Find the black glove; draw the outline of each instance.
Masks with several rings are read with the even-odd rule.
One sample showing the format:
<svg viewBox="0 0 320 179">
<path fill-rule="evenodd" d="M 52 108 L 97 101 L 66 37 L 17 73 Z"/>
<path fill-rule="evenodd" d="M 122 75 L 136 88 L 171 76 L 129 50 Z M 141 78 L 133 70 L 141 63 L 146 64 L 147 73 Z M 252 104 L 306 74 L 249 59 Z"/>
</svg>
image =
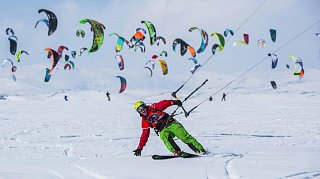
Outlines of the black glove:
<svg viewBox="0 0 320 179">
<path fill-rule="evenodd" d="M 180 107 L 182 106 L 182 102 L 180 100 L 176 100 L 175 99 L 174 104 Z"/>
<path fill-rule="evenodd" d="M 141 156 L 141 149 L 137 149 L 133 151 L 135 156 Z"/>
</svg>

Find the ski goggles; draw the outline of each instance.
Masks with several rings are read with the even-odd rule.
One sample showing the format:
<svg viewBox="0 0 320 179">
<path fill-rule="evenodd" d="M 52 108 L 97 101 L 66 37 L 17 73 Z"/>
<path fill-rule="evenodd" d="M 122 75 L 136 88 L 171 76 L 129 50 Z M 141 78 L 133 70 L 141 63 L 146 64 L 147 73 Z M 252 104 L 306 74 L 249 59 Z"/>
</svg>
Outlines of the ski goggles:
<svg viewBox="0 0 320 179">
<path fill-rule="evenodd" d="M 144 105 L 142 105 L 138 107 L 137 110 L 139 113 L 144 112 L 145 112 L 146 108 L 146 106 Z"/>
</svg>

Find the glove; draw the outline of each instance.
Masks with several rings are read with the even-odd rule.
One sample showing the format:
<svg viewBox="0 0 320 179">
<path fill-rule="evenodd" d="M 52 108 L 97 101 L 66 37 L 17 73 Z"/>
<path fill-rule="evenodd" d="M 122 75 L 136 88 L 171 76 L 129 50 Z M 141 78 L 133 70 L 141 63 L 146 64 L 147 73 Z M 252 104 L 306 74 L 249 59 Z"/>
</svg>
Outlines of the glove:
<svg viewBox="0 0 320 179">
<path fill-rule="evenodd" d="M 174 100 L 174 104 L 180 107 L 182 106 L 182 102 L 179 100 Z"/>
<path fill-rule="evenodd" d="M 137 149 L 133 151 L 135 156 L 141 156 L 141 149 Z"/>
</svg>

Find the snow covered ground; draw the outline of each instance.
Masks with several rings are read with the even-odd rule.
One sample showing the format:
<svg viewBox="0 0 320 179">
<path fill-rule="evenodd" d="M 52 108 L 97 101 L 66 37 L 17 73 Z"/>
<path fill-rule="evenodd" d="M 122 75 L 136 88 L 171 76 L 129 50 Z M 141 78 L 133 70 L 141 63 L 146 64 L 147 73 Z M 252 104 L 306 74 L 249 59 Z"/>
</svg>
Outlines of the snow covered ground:
<svg viewBox="0 0 320 179">
<path fill-rule="evenodd" d="M 0 60 L 11 59 L 17 68 L 15 82 L 10 78 L 11 68 L 9 64 L 0 68 L 0 179 L 71 178 L 144 179 L 224 179 L 305 178 L 320 178 L 320 67 L 319 34 L 320 0 L 248 0 L 226 1 L 217 0 L 205 1 L 164 0 L 142 1 L 105 1 L 63 0 L 43 1 L 3 1 L 1 5 L 0 33 Z M 206 79 L 210 81 L 184 103 L 184 107 L 189 110 L 213 95 L 213 101 L 205 101 L 186 119 L 182 114 L 175 117 L 211 154 L 191 159 L 176 158 L 168 160 L 156 161 L 150 157 L 154 154 L 170 154 L 158 136 L 152 132 L 148 142 L 143 151 L 141 157 L 134 156 L 132 151 L 137 148 L 141 132 L 140 119 L 133 106 L 136 101 L 142 100 L 149 104 L 165 99 L 173 99 L 170 93 L 176 90 L 191 75 L 190 70 L 194 64 L 189 60 L 191 53 L 184 56 L 172 50 L 173 39 L 181 38 L 197 50 L 202 40 L 197 32 L 189 32 L 190 27 L 197 27 L 206 30 L 209 35 L 213 32 L 223 33 L 226 28 L 234 29 L 235 34 L 226 38 L 225 49 L 212 56 L 211 46 L 219 41 L 215 36 L 209 37 L 208 46 L 202 54 L 197 53 L 197 61 L 203 65 L 207 63 L 178 93 L 179 98 L 183 99 Z M 105 25 L 104 43 L 97 52 L 71 58 L 75 63 L 74 70 L 63 70 L 62 59 L 49 83 L 43 83 L 45 68 L 51 68 L 51 63 L 44 48 L 56 49 L 61 45 L 66 45 L 71 50 L 79 51 L 82 47 L 91 47 L 93 34 L 89 25 L 78 23 L 83 18 L 93 19 Z M 157 36 L 166 37 L 167 45 L 150 45 L 149 34 L 144 42 L 147 50 L 143 53 L 129 49 L 125 46 L 121 52 L 125 61 L 125 70 L 120 71 L 114 57 L 115 37 L 108 34 L 117 33 L 129 40 L 139 27 L 147 28 L 140 21 L 147 20 L 155 24 Z M 46 16 L 37 10 L 45 8 L 55 13 L 59 21 L 57 30 L 50 37 L 44 24 L 34 28 L 35 23 Z M 13 28 L 18 39 L 18 50 L 27 50 L 31 55 L 22 54 L 21 62 L 16 62 L 15 57 L 9 50 L 8 36 L 4 33 L 7 27 Z M 163 75 L 160 66 L 156 62 L 151 79 L 149 70 L 144 68 L 146 62 L 165 49 L 169 53 L 168 57 L 160 57 L 168 62 L 168 75 Z M 300 80 L 293 73 L 293 61 L 287 57 L 291 55 L 301 58 L 304 64 L 305 76 Z M 268 53 L 276 53 L 280 60 L 276 69 L 271 69 L 271 59 L 266 58 Z M 234 42 L 243 39 L 243 34 L 250 34 L 250 45 L 231 46 Z M 124 93 L 118 94 L 120 86 L 118 75 L 125 77 L 128 84 Z M 277 42 L 271 41 L 269 29 L 277 29 Z M 86 33 L 86 38 L 80 38 L 75 35 L 76 29 L 83 29 Z M 178 139 L 177 144 L 186 152 L 193 152 Z M 266 48 L 261 48 L 256 42 L 261 39 L 266 40 Z M 273 90 L 269 81 L 276 81 L 278 88 Z M 226 101 L 221 101 L 223 91 L 227 94 Z M 106 91 L 111 92 L 111 102 L 106 97 Z M 166 112 L 171 113 L 177 107 L 170 107 Z M 63 100 L 67 94 L 69 101 Z M 239 75 L 247 71 L 246 75 Z"/>
<path fill-rule="evenodd" d="M 1 92 L 8 95 L 6 100 L 0 100 L 0 178 L 138 178 L 179 178 L 183 179 L 218 178 L 320 178 L 320 88 L 319 81 L 320 71 L 312 70 L 305 74 L 305 79 L 299 80 L 292 76 L 288 77 L 279 76 L 277 90 L 272 89 L 267 76 L 250 74 L 240 79 L 223 91 L 228 93 L 226 102 L 220 101 L 221 93 L 213 96 L 213 101 L 207 101 L 197 109 L 187 118 L 182 115 L 175 116 L 177 120 L 209 150 L 210 154 L 199 158 L 189 159 L 178 158 L 164 161 L 152 161 L 151 154 L 169 154 L 159 137 L 152 133 L 149 140 L 140 157 L 134 156 L 132 151 L 137 147 L 141 131 L 139 115 L 133 110 L 133 104 L 138 100 L 144 100 L 149 103 L 165 99 L 172 99 L 169 93 L 161 94 L 161 92 L 174 91 L 176 87 L 166 87 L 156 90 L 133 90 L 129 88 L 124 94 L 112 93 L 110 102 L 105 95 L 106 90 L 75 90 L 55 92 L 42 92 L 22 83 L 16 83 L 15 90 L 11 87 L 5 88 L 11 84 L 2 77 L 2 84 L 5 84 Z M 232 80 L 234 76 L 222 76 L 218 75 L 209 79 L 208 84 L 200 90 L 185 103 L 185 108 L 190 109 Z M 191 91 L 185 90 L 177 94 L 183 99 Z M 177 141 L 183 150 L 192 152 L 185 144 Z M 69 101 L 64 101 L 64 95 L 68 95 Z M 199 85 L 201 81 L 194 81 L 194 86 Z M 174 111 L 175 107 L 171 107 L 168 112 Z"/>
</svg>

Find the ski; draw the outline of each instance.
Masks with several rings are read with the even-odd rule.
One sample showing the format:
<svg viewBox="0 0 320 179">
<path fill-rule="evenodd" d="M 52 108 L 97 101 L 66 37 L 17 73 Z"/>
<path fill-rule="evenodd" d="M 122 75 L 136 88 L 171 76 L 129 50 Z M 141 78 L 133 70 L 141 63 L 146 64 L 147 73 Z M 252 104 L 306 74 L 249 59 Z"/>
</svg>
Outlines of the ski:
<svg viewBox="0 0 320 179">
<path fill-rule="evenodd" d="M 157 160 L 162 160 L 176 158 L 180 156 L 168 155 L 152 155 L 152 159 Z"/>
<path fill-rule="evenodd" d="M 184 152 L 184 156 L 167 155 L 152 155 L 152 159 L 157 160 L 163 160 L 168 159 L 179 158 L 177 157 L 182 158 L 192 158 L 199 157 L 199 155 L 193 154 L 188 153 Z"/>
</svg>

